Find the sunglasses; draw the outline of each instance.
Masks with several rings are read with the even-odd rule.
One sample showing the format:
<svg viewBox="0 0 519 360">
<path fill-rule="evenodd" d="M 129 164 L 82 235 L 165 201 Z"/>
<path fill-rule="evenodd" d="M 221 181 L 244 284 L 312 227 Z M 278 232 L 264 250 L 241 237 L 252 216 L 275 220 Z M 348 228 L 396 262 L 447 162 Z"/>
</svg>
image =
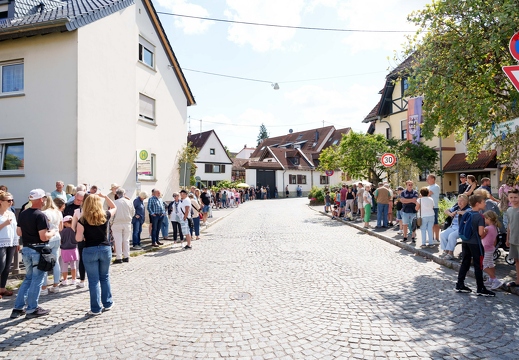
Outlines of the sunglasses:
<svg viewBox="0 0 519 360">
<path fill-rule="evenodd" d="M 1 201 L 5 201 L 10 203 L 13 203 L 15 201 L 12 199 L 8 199 L 10 200 L 3 200 Z"/>
</svg>

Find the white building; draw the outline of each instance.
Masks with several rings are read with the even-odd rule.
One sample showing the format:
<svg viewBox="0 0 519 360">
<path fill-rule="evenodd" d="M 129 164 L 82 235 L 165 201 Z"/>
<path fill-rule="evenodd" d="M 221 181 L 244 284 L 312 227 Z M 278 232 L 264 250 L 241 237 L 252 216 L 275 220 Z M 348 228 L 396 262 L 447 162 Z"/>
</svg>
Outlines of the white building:
<svg viewBox="0 0 519 360">
<path fill-rule="evenodd" d="M 62 180 L 66 183 L 97 185 L 106 193 L 110 183 L 117 183 L 130 191 L 160 188 L 166 195 L 179 187 L 177 155 L 185 141 L 187 113 L 187 106 L 194 105 L 195 101 L 154 8 L 150 0 L 7 0 L 0 0 L 0 14 L 5 14 L 0 21 L 0 183 L 8 186 L 19 206 L 24 203 L 30 189 L 40 187 L 48 191 L 54 190 L 55 180 Z M 137 177 L 136 154 L 139 149 L 146 149 L 151 154 L 151 173 Z"/>
<path fill-rule="evenodd" d="M 226 150 L 214 130 L 210 130 L 196 134 L 188 134 L 187 141 L 192 143 L 199 151 L 195 164 L 197 168 L 195 176 L 204 186 L 215 186 L 219 181 L 226 180 L 231 181 L 232 161 L 228 155 Z"/>
</svg>

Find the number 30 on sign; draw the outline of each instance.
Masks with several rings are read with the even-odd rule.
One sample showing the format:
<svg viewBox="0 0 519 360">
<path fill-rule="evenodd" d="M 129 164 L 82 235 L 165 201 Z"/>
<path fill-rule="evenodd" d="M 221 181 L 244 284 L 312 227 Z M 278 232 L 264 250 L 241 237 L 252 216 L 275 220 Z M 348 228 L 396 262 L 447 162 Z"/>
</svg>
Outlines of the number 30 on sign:
<svg viewBox="0 0 519 360">
<path fill-rule="evenodd" d="M 381 163 L 386 167 L 391 167 L 395 165 L 397 161 L 396 157 L 394 154 L 388 153 L 384 153 L 381 157 Z"/>
</svg>

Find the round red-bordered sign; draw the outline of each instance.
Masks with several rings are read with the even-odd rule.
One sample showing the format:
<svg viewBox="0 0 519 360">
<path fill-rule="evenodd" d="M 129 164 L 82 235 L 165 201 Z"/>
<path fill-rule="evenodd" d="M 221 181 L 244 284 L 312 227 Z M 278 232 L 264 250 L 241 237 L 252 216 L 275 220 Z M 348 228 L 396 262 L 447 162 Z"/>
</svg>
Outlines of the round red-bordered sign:
<svg viewBox="0 0 519 360">
<path fill-rule="evenodd" d="M 329 170 L 325 171 L 325 174 L 328 176 L 332 176 L 334 173 L 334 171 L 332 170 Z"/>
<path fill-rule="evenodd" d="M 391 167 L 395 165 L 397 161 L 397 159 L 395 155 L 391 153 L 384 153 L 381 157 L 381 163 L 386 167 Z"/>
<path fill-rule="evenodd" d="M 509 47 L 510 52 L 511 54 L 514 58 L 515 59 L 519 61 L 519 32 L 518 32 L 512 36 L 510 40 Z"/>
</svg>

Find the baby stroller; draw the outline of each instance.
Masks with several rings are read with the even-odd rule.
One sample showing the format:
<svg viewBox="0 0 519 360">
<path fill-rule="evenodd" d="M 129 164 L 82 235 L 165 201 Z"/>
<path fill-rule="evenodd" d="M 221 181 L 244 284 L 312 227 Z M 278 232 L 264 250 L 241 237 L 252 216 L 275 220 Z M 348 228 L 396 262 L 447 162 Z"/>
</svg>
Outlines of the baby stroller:
<svg viewBox="0 0 519 360">
<path fill-rule="evenodd" d="M 501 256 L 502 252 L 507 252 L 509 251 L 509 247 L 506 246 L 507 233 L 499 233 L 497 237 L 495 250 L 493 254 L 493 259 L 494 261 L 498 259 Z M 515 259 L 509 257 L 508 253 L 505 256 L 505 261 L 510 265 L 515 265 Z"/>
</svg>

